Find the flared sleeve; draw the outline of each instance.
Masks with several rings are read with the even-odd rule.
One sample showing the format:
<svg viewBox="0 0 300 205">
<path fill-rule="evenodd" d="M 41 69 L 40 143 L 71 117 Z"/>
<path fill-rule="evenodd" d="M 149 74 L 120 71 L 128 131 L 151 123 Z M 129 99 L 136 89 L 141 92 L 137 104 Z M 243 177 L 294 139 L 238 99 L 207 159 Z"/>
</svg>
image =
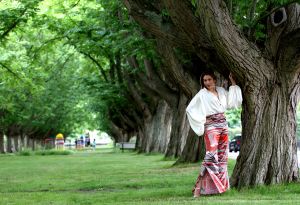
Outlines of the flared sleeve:
<svg viewBox="0 0 300 205">
<path fill-rule="evenodd" d="M 201 103 L 201 99 L 199 93 L 191 100 L 191 101 L 188 106 L 187 105 L 186 111 L 190 125 L 194 132 L 199 136 L 203 135 L 204 133 L 204 124 L 206 120 L 206 115 L 203 103 Z"/>
<path fill-rule="evenodd" d="M 227 95 L 227 108 L 229 109 L 238 108 L 242 103 L 242 93 L 240 87 L 238 85 L 234 85 L 229 87 L 229 91 Z"/>
</svg>

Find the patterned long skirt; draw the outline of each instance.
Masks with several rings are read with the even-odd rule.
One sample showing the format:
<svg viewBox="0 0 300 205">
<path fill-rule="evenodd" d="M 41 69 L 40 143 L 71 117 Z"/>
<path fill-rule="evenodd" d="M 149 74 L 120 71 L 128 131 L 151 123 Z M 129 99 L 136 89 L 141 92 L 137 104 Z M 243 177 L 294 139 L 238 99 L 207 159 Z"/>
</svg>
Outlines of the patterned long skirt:
<svg viewBox="0 0 300 205">
<path fill-rule="evenodd" d="M 205 157 L 201 165 L 200 172 L 193 190 L 194 197 L 198 197 L 201 195 L 206 195 L 222 193 L 229 189 L 229 181 L 227 169 L 228 153 L 228 128 L 227 124 L 226 119 L 223 113 L 215 114 L 216 115 L 207 116 L 205 126 L 205 130 L 204 139 L 205 143 L 206 153 Z"/>
</svg>

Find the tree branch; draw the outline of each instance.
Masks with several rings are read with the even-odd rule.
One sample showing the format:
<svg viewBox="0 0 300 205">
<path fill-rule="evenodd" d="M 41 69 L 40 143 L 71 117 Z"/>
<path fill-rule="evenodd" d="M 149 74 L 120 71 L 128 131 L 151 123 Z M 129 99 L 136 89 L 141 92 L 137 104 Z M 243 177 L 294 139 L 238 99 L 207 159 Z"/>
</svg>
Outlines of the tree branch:
<svg viewBox="0 0 300 205">
<path fill-rule="evenodd" d="M 13 69 L 11 69 L 7 66 L 1 62 L 0 61 L 0 65 L 4 68 L 11 74 L 18 79 L 22 81 L 23 81 L 23 79 L 19 77 L 16 73 L 11 70 Z"/>
<path fill-rule="evenodd" d="M 108 82 L 108 81 L 107 77 L 103 68 L 95 58 L 91 56 L 91 54 L 81 51 L 78 51 L 87 57 L 93 62 L 96 64 L 99 69 L 100 72 L 106 82 Z"/>
<path fill-rule="evenodd" d="M 185 35 L 182 35 L 182 32 L 178 32 L 176 27 L 171 23 L 173 22 L 167 22 L 163 21 L 162 16 L 156 13 L 157 11 L 150 10 L 148 9 L 152 7 L 152 5 L 148 5 L 147 2 L 143 2 L 136 0 L 123 0 L 124 3 L 128 10 L 130 15 L 146 30 L 157 37 L 163 39 L 172 45 L 191 50 L 193 49 L 193 47 L 190 43 Z"/>
<path fill-rule="evenodd" d="M 172 20 L 177 28 L 188 37 L 188 39 L 195 49 L 197 51 L 203 47 L 207 49 L 211 47 L 210 43 L 207 37 L 206 38 L 206 34 L 202 28 L 202 23 L 194 14 L 194 10 L 193 12 L 191 1 L 189 0 L 163 0 L 164 3 L 167 9 Z"/>
<path fill-rule="evenodd" d="M 165 60 L 167 59 L 169 61 L 165 62 L 167 61 L 164 62 L 166 66 L 162 67 L 162 68 L 166 69 L 163 71 L 176 85 L 180 86 L 179 87 L 188 98 L 192 98 L 196 93 L 199 87 L 195 80 L 188 80 L 192 77 L 186 72 L 185 72 L 181 64 L 177 58 L 172 47 L 164 42 L 163 40 L 159 39 L 157 41 L 158 50 Z"/>
<path fill-rule="evenodd" d="M 246 39 L 233 23 L 224 2 L 220 0 L 198 0 L 198 13 L 204 26 L 205 31 L 216 51 L 219 57 L 238 79 L 240 82 L 244 82 L 248 81 L 255 82 L 259 85 L 266 84 L 268 80 L 274 81 L 275 75 L 273 70 L 274 66 L 270 61 L 262 57 L 260 50 Z"/>
<path fill-rule="evenodd" d="M 2 33 L 0 37 L 1 40 L 5 38 L 13 29 L 17 27 L 17 25 L 21 22 L 21 18 L 20 17 L 21 17 L 26 13 L 27 9 L 26 7 L 21 13 L 21 14 L 19 18 L 16 19 L 7 29 L 7 30 Z"/>
<path fill-rule="evenodd" d="M 117 52 L 115 57 L 116 59 L 116 63 L 115 67 L 116 65 L 116 70 L 118 82 L 120 84 L 122 84 L 123 80 L 121 63 L 121 53 L 119 52 Z"/>
<path fill-rule="evenodd" d="M 140 95 L 137 91 L 137 90 L 134 85 L 128 73 L 125 73 L 125 78 L 127 82 L 128 88 L 129 91 L 131 95 L 135 101 L 140 110 L 143 114 L 143 115 L 146 120 L 151 120 L 149 119 L 153 116 L 152 115 L 148 106 L 144 101 Z"/>
</svg>

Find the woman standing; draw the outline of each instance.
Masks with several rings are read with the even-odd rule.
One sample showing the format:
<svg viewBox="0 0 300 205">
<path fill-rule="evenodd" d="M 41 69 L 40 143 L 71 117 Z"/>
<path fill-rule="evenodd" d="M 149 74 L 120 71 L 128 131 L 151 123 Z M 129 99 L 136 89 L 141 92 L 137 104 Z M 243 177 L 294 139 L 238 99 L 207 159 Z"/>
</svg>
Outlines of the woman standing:
<svg viewBox="0 0 300 205">
<path fill-rule="evenodd" d="M 193 190 L 194 197 L 198 197 L 201 195 L 217 194 L 225 192 L 229 187 L 229 181 L 227 169 L 228 153 L 228 127 L 224 112 L 229 108 L 236 108 L 242 104 L 242 96 L 240 87 L 236 85 L 237 84 L 230 73 L 229 78 L 232 84 L 230 87 L 228 93 L 224 88 L 216 86 L 216 77 L 213 72 L 204 72 L 200 78 L 202 88 L 191 101 L 186 110 L 189 122 L 191 127 L 198 136 L 204 135 L 206 154 L 202 163 L 199 175 Z"/>
</svg>

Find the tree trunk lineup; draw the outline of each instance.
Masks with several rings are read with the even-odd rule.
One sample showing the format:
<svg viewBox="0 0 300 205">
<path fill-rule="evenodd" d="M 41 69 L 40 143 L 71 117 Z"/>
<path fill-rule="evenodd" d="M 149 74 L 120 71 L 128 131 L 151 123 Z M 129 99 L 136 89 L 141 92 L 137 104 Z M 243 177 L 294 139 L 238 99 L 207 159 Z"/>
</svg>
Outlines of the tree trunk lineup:
<svg viewBox="0 0 300 205">
<path fill-rule="evenodd" d="M 133 74 L 124 72 L 124 78 L 127 84 L 128 92 L 131 97 L 130 101 L 134 104 L 135 109 L 128 112 L 123 112 L 119 120 L 124 121 L 116 123 L 114 130 L 124 130 L 119 135 L 124 135 L 128 129 L 123 125 L 128 124 L 128 118 L 132 119 L 130 127 L 137 130 L 127 134 L 129 140 L 134 133 L 137 137 L 136 144 L 136 148 L 138 152 L 158 152 L 165 153 L 166 157 L 179 157 L 186 143 L 187 136 L 189 132 L 189 127 L 186 116 L 185 111 L 188 101 L 192 94 L 197 92 L 198 85 L 193 80 L 189 80 L 193 76 L 185 72 L 183 66 L 184 66 L 177 57 L 174 51 L 169 47 L 164 46 L 161 41 L 156 47 L 168 58 L 173 58 L 169 61 L 166 61 L 160 65 L 154 64 L 152 60 L 146 58 L 141 60 L 134 56 L 127 57 L 128 64 L 135 70 L 145 70 L 145 73 L 140 72 Z M 116 134 L 111 133 L 117 143 L 125 140 L 114 131 Z M 174 82 L 181 79 L 185 86 L 178 87 Z M 174 65 L 178 67 L 180 71 L 174 69 Z M 147 96 L 148 100 L 146 102 L 143 96 Z"/>
<path fill-rule="evenodd" d="M 1 136 L 0 134 L 0 153 L 12 153 L 21 151 L 25 149 L 29 149 L 33 150 L 40 149 L 46 146 L 43 144 L 43 140 L 34 138 L 23 137 L 23 139 L 22 140 L 21 136 L 14 136 L 12 137 L 6 136 L 2 134 Z"/>
<path fill-rule="evenodd" d="M 3 132 L 0 132 L 0 153 L 10 153 L 19 152 L 25 149 L 30 149 L 32 150 L 46 148 L 50 148 L 45 143 L 45 137 L 47 137 L 48 136 L 43 136 L 43 138 L 40 138 L 28 136 L 21 132 L 19 133 L 20 130 L 15 126 L 10 126 L 5 135 L 4 134 Z M 54 148 L 54 145 L 51 145 L 52 148 Z"/>
</svg>

